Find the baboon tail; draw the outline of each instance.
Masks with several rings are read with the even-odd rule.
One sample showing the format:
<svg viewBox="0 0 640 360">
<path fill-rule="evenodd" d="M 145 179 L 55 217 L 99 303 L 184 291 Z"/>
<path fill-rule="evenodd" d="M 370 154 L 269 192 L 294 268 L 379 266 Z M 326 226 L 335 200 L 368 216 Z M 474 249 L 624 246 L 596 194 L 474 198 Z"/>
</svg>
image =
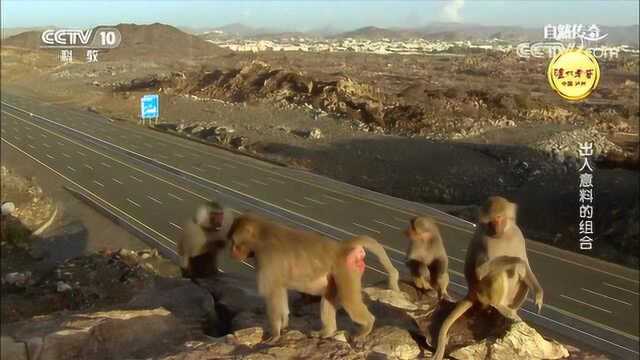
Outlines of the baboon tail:
<svg viewBox="0 0 640 360">
<path fill-rule="evenodd" d="M 398 291 L 399 289 L 398 283 L 399 277 L 399 272 L 392 264 L 386 252 L 380 243 L 371 237 L 365 236 L 359 236 L 344 242 L 344 246 L 361 246 L 370 251 L 375 255 L 386 271 L 389 275 L 388 285 L 390 289 Z"/>
<path fill-rule="evenodd" d="M 448 332 L 453 323 L 472 307 L 473 302 L 467 298 L 466 298 L 459 301 L 451 313 L 447 317 L 443 322 L 439 331 L 436 351 L 432 359 L 437 360 L 442 360 L 444 357 L 445 350 L 448 340 Z"/>
</svg>

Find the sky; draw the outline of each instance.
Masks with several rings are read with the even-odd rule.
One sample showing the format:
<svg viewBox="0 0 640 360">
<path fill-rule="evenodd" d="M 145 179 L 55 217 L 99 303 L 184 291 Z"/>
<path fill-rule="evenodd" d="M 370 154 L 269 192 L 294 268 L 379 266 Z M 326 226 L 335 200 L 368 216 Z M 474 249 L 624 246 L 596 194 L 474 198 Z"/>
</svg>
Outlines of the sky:
<svg viewBox="0 0 640 360">
<path fill-rule="evenodd" d="M 639 23 L 640 1 L 614 0 L 587 1 L 583 0 L 487 1 L 476 0 L 406 1 L 230 1 L 171 1 L 167 0 L 143 1 L 112 0 L 108 1 L 65 1 L 59 0 L 47 1 L 3 0 L 1 4 L 2 28 L 48 26 L 86 28 L 103 24 L 133 23 L 144 24 L 159 22 L 177 26 L 200 28 L 214 27 L 234 23 L 276 29 L 305 31 L 329 26 L 336 29 L 349 30 L 365 26 L 392 27 L 412 27 L 425 25 L 434 22 L 456 22 L 489 25 L 520 25 L 526 27 L 539 27 L 549 23 L 616 25 L 633 25 Z"/>
</svg>

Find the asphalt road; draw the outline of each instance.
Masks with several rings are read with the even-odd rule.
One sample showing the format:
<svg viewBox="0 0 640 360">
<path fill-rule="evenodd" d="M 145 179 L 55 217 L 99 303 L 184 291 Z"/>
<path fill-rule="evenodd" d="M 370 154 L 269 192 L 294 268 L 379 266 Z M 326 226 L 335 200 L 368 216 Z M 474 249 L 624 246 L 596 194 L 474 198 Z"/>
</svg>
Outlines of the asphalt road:
<svg viewBox="0 0 640 360">
<path fill-rule="evenodd" d="M 156 246 L 175 254 L 175 240 L 182 224 L 198 203 L 211 198 L 221 199 L 238 211 L 251 210 L 292 226 L 319 232 L 339 240 L 363 233 L 381 241 L 400 272 L 404 272 L 403 259 L 407 243 L 400 232 L 412 216 L 429 213 L 439 221 L 450 259 L 451 292 L 464 295 L 466 287 L 462 274 L 464 254 L 474 228 L 472 224 L 429 207 L 373 192 L 302 171 L 290 169 L 133 125 L 107 119 L 99 115 L 52 105 L 4 92 L 2 98 L 1 130 L 2 150 L 21 152 L 83 192 L 89 194 L 118 215 L 155 239 Z M 638 359 L 639 307 L 639 275 L 637 271 L 529 241 L 527 245 L 531 264 L 545 290 L 545 306 L 541 314 L 536 314 L 530 299 L 520 313 L 526 320 L 599 349 L 616 358 Z M 383 279 L 382 266 L 368 258 L 367 282 Z M 222 271 L 251 271 L 250 266 L 231 261 L 225 257 L 221 263 Z"/>
</svg>

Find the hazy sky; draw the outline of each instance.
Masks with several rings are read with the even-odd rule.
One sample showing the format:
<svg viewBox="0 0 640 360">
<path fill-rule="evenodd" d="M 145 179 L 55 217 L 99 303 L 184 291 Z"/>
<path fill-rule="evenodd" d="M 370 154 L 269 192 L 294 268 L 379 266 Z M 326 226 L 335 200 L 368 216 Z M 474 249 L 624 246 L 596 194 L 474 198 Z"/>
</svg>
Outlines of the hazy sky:
<svg viewBox="0 0 640 360">
<path fill-rule="evenodd" d="M 1 0 L 2 27 L 24 27 L 53 25 L 61 27 L 87 27 L 102 24 L 161 22 L 176 26 L 213 27 L 237 22 L 256 27 L 305 30 L 329 26 L 341 29 L 351 29 L 371 25 L 383 27 L 404 27 L 424 25 L 436 21 L 473 23 L 489 25 L 517 25 L 536 27 L 549 23 L 573 23 L 608 25 L 630 25 L 639 23 L 639 1 L 612 0 L 590 1 L 575 0 L 561 1 L 523 1 L 519 0 L 503 1 L 458 0 L 438 1 L 209 1 L 170 1 L 166 0 L 146 1 L 128 1 L 124 0 L 108 1 L 33 1 Z"/>
</svg>

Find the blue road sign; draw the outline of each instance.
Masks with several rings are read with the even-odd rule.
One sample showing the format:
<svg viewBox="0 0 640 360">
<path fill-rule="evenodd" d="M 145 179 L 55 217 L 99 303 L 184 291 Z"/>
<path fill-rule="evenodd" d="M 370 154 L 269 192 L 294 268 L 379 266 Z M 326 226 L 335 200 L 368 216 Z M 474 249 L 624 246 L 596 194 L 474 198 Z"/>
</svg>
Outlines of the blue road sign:
<svg viewBox="0 0 640 360">
<path fill-rule="evenodd" d="M 144 95 L 141 99 L 141 119 L 157 119 L 159 116 L 159 96 L 154 94 L 155 95 Z"/>
</svg>

